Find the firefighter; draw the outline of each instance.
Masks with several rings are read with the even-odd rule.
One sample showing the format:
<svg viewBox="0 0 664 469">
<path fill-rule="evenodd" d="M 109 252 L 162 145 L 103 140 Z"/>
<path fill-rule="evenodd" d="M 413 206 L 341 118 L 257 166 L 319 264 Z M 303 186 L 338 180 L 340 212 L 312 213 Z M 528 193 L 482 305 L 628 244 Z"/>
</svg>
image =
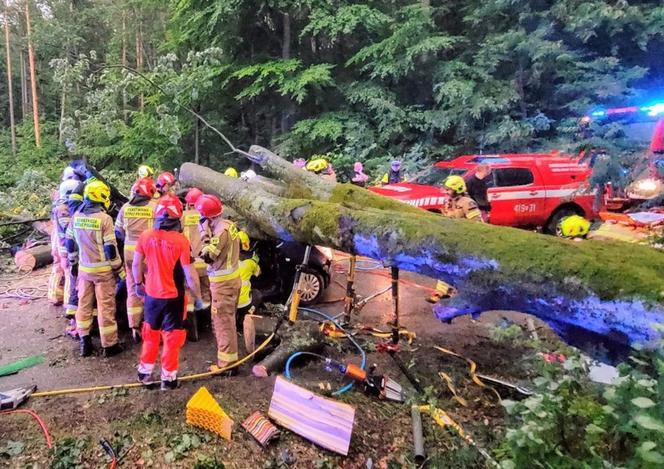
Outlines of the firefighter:
<svg viewBox="0 0 664 469">
<path fill-rule="evenodd" d="M 98 179 L 85 185 L 83 205 L 73 217 L 67 233 L 67 248 L 73 274 L 78 274 L 78 307 L 76 313 L 76 320 L 80 343 L 80 356 L 90 356 L 93 350 L 90 334 L 93 318 L 93 304 L 96 297 L 100 337 L 104 356 L 108 357 L 121 353 L 122 347 L 118 342 L 117 324 L 115 319 L 116 305 L 115 300 L 116 276 L 125 277 L 121 259 L 118 253 L 112 218 L 104 211 L 110 207 L 110 188 Z"/>
<path fill-rule="evenodd" d="M 175 177 L 172 173 L 168 172 L 163 172 L 157 177 L 156 185 L 157 193 L 161 196 L 173 191 L 174 186 L 176 181 Z"/>
<path fill-rule="evenodd" d="M 51 213 L 52 228 L 51 239 L 51 252 L 53 259 L 53 264 L 49 280 L 48 293 L 48 301 L 55 306 L 59 306 L 66 302 L 68 282 L 66 273 L 67 269 L 67 252 L 65 246 L 66 231 L 69 220 L 69 214 L 67 206 L 67 202 L 69 195 L 78 187 L 79 183 L 76 179 L 70 178 L 62 180 L 56 195 Z"/>
<path fill-rule="evenodd" d="M 481 213 L 475 201 L 468 195 L 464 179 L 461 176 L 453 175 L 446 178 L 443 185 L 447 192 L 447 201 L 444 210 L 443 215 L 451 218 L 463 218 L 475 221 L 483 222 Z M 441 298 L 445 298 L 454 294 L 454 288 L 445 282 L 438 280 L 435 292 L 426 300 L 431 303 L 437 303 Z"/>
<path fill-rule="evenodd" d="M 308 171 L 320 176 L 324 179 L 328 180 L 331 182 L 336 182 L 336 174 L 331 163 L 327 159 L 320 157 L 318 157 L 311 160 L 306 164 L 305 169 Z"/>
<path fill-rule="evenodd" d="M 132 264 L 137 241 L 141 233 L 153 227 L 154 211 L 157 203 L 154 198 L 156 188 L 151 178 L 144 177 L 137 180 L 131 188 L 131 199 L 120 208 L 115 224 L 115 234 L 117 239 L 124 242 L 124 265 L 126 276 L 127 299 L 126 303 L 127 307 L 128 323 L 132 331 L 132 337 L 135 343 L 140 342 L 140 328 L 143 315 L 143 300 L 136 295 L 134 287 L 135 283 L 132 272 Z"/>
<path fill-rule="evenodd" d="M 159 350 L 160 340 L 164 339 L 161 357 L 161 390 L 171 390 L 177 388 L 177 374 L 179 366 L 179 353 L 186 340 L 185 324 L 187 299 L 184 279 L 198 301 L 200 297 L 200 289 L 191 258 L 189 242 L 180 232 L 183 208 L 179 199 L 174 194 L 166 194 L 160 198 L 155 211 L 155 221 L 154 228 L 143 232 L 138 239 L 132 265 L 136 294 L 145 299 L 145 320 L 142 327 L 143 344 L 138 367 L 138 380 L 146 385 L 150 381 Z M 146 266 L 150 275 L 145 275 Z"/>
<path fill-rule="evenodd" d="M 381 184 L 394 184 L 399 183 L 405 180 L 404 176 L 402 174 L 401 168 L 402 162 L 399 160 L 395 160 L 391 162 L 390 170 L 386 173 L 385 173 L 381 179 Z"/>
<path fill-rule="evenodd" d="M 260 276 L 261 272 L 259 264 L 259 260 L 257 254 L 250 251 L 251 248 L 249 236 L 245 231 L 240 231 L 238 235 L 240 240 L 241 250 L 239 269 L 241 281 L 241 290 L 238 298 L 236 318 L 236 326 L 238 330 L 242 330 L 242 325 L 246 314 L 252 314 L 254 309 L 254 299 L 252 295 L 252 291 L 251 278 Z"/>
<path fill-rule="evenodd" d="M 214 195 L 201 195 L 194 205 L 202 217 L 199 227 L 201 234 L 203 246 L 201 250 L 201 257 L 208 265 L 208 272 L 212 300 L 211 313 L 217 344 L 217 365 L 221 368 L 233 362 L 238 360 L 237 334 L 235 318 L 237 303 L 241 285 L 241 280 L 239 274 L 239 259 L 240 243 L 237 226 L 232 222 L 222 218 L 223 206 L 220 200 Z"/>
<path fill-rule="evenodd" d="M 65 333 L 75 339 L 79 339 L 77 330 L 75 317 L 78 306 L 78 295 L 77 284 L 78 278 L 76 269 L 69 261 L 69 253 L 67 252 L 67 264 L 65 284 L 65 317 L 69 320 L 69 324 Z M 67 207 L 68 215 L 66 227 L 64 227 L 65 239 L 64 244 L 67 251 L 67 234 L 70 229 L 73 217 L 83 204 L 84 183 L 77 182 L 77 186 L 69 195 L 66 203 Z"/>
<path fill-rule="evenodd" d="M 192 313 L 196 310 L 203 310 L 209 308 L 211 303 L 209 280 L 207 274 L 207 265 L 200 257 L 202 247 L 201 236 L 198 228 L 201 216 L 194 206 L 197 200 L 204 193 L 199 189 L 195 188 L 191 188 L 185 196 L 186 208 L 183 213 L 182 222 L 183 233 L 189 242 L 191 249 L 191 254 L 194 261 L 194 267 L 198 275 L 201 291 L 202 303 L 198 305 L 195 304 L 193 295 L 189 295 L 189 301 L 187 307 L 187 311 Z"/>
<path fill-rule="evenodd" d="M 137 172 L 138 174 L 138 178 L 148 178 L 152 179 L 154 175 L 154 170 L 151 166 L 143 164 L 139 166 Z"/>
<path fill-rule="evenodd" d="M 580 241 L 586 238 L 590 230 L 590 222 L 582 216 L 575 214 L 562 218 L 557 227 L 557 234 L 562 237 L 575 240 L 573 241 Z"/>
<path fill-rule="evenodd" d="M 236 169 L 232 167 L 229 167 L 225 170 L 224 175 L 228 177 L 237 178 L 239 177 L 238 173 Z"/>
<path fill-rule="evenodd" d="M 351 180 L 352 183 L 361 187 L 366 187 L 367 182 L 370 177 L 364 172 L 364 168 L 362 162 L 356 161 L 353 166 L 354 174 Z"/>
</svg>

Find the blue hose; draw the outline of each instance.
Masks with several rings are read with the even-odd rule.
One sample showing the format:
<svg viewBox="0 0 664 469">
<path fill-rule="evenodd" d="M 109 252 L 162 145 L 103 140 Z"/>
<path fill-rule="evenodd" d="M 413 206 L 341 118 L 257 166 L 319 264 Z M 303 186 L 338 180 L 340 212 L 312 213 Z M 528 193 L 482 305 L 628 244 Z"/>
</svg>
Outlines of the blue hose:
<svg viewBox="0 0 664 469">
<path fill-rule="evenodd" d="M 356 340 L 333 318 L 322 312 L 311 308 L 301 307 L 298 309 L 306 312 L 316 314 L 325 319 L 331 322 L 339 329 L 346 334 L 347 337 L 359 351 L 361 355 L 361 369 L 365 369 L 366 363 L 366 353 Z M 290 370 L 290 366 L 293 360 L 299 356 L 304 355 L 311 355 L 320 358 L 324 358 L 320 355 L 309 352 L 294 352 L 288 359 L 285 365 L 284 375 L 285 375 L 287 379 L 291 379 Z M 331 394 L 334 396 L 338 396 L 350 390 L 353 386 L 354 382 L 350 382 Z"/>
</svg>

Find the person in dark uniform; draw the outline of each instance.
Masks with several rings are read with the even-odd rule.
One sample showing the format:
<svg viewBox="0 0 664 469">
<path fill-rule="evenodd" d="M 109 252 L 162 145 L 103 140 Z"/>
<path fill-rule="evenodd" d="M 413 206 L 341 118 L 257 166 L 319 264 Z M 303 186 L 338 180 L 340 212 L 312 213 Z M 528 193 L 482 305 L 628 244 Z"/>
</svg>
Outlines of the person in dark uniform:
<svg viewBox="0 0 664 469">
<path fill-rule="evenodd" d="M 490 166 L 486 164 L 480 164 L 475 173 L 466 181 L 467 193 L 476 203 L 481 213 L 483 222 L 488 222 L 491 206 L 488 197 L 488 188 L 489 176 L 491 172 Z"/>
</svg>

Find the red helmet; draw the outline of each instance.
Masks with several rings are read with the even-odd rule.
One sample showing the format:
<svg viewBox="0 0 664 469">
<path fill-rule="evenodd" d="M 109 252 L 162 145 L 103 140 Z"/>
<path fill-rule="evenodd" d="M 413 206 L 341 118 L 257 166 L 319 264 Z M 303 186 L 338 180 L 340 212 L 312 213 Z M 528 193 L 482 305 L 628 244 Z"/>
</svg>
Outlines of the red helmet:
<svg viewBox="0 0 664 469">
<path fill-rule="evenodd" d="M 161 190 L 162 189 L 166 186 L 172 186 L 175 182 L 175 177 L 172 173 L 168 172 L 163 172 L 158 176 L 156 184 L 157 189 Z"/>
<path fill-rule="evenodd" d="M 196 188 L 190 188 L 185 197 L 185 199 L 186 203 L 190 205 L 194 205 L 199 198 L 203 195 L 203 193 L 200 189 Z"/>
<path fill-rule="evenodd" d="M 131 189 L 132 193 L 146 197 L 151 198 L 153 197 L 156 191 L 155 185 L 151 177 L 144 177 L 136 180 L 134 184 Z"/>
<path fill-rule="evenodd" d="M 223 207 L 222 203 L 219 198 L 213 195 L 205 194 L 200 196 L 196 202 L 195 205 L 196 210 L 205 218 L 213 218 L 221 215 L 223 211 Z"/>
<path fill-rule="evenodd" d="M 177 196 L 169 194 L 166 194 L 160 198 L 158 204 L 156 208 L 156 218 L 165 218 L 163 217 L 178 219 L 182 217 L 183 212 L 183 208 L 182 204 Z"/>
</svg>

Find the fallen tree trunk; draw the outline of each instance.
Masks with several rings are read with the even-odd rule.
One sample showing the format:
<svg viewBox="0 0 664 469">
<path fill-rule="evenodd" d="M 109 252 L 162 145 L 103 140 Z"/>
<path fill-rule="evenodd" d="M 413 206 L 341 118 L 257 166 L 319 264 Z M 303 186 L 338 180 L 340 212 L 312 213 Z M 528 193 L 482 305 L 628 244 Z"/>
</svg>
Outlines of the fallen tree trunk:
<svg viewBox="0 0 664 469">
<path fill-rule="evenodd" d="M 399 210 L 308 200 L 283 198 L 257 190 L 238 180 L 225 177 L 205 167 L 184 163 L 179 176 L 183 182 L 217 194 L 230 206 L 265 233 L 276 238 L 328 246 L 353 254 L 362 255 L 383 261 L 388 265 L 442 279 L 458 287 L 461 292 L 444 311 L 438 310 L 442 319 L 492 309 L 516 309 L 545 319 L 578 326 L 604 335 L 611 333 L 629 343 L 639 342 L 651 345 L 660 336 L 652 324 L 664 322 L 664 253 L 642 246 L 635 246 L 617 242 L 573 242 L 526 231 L 440 217 L 398 203 Z"/>
<path fill-rule="evenodd" d="M 259 377 L 265 377 L 283 370 L 287 360 L 294 352 L 316 352 L 322 350 L 324 343 L 324 337 L 320 330 L 317 322 L 309 320 L 300 320 L 286 328 L 280 327 L 278 334 L 279 345 L 264 359 L 252 368 L 252 375 Z"/>
</svg>

